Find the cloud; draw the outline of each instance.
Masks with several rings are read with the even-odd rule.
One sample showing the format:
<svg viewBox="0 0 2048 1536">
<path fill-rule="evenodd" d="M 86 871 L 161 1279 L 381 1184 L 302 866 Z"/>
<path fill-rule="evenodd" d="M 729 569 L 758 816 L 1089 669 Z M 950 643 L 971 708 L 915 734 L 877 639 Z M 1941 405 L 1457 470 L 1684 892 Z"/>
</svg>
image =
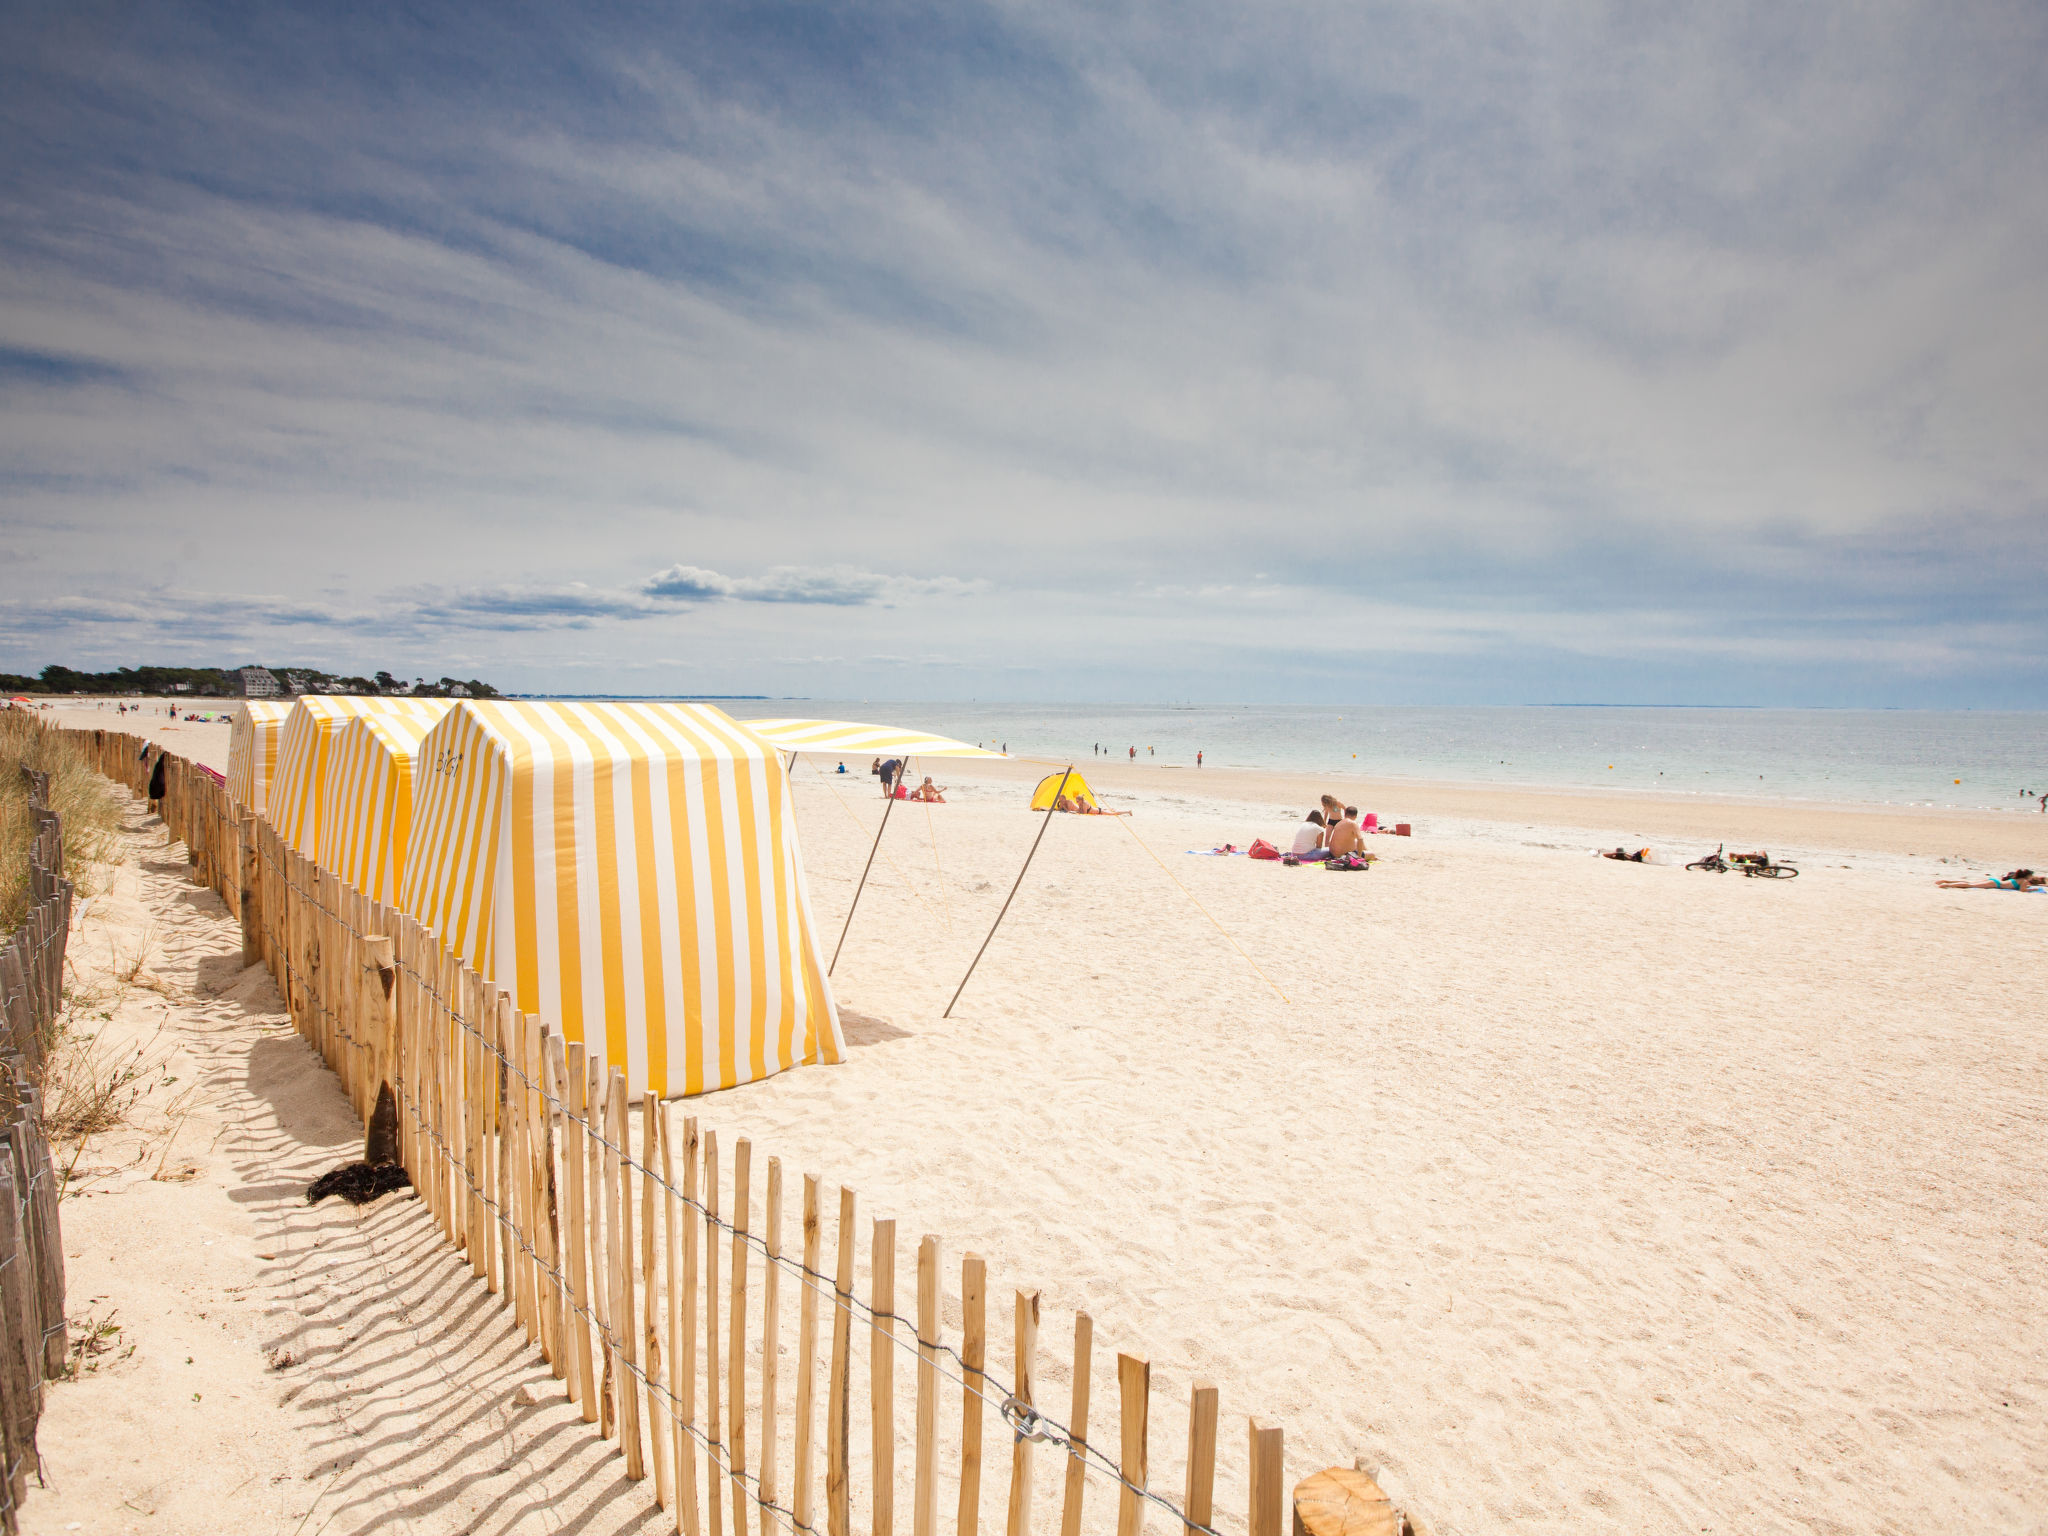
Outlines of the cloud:
<svg viewBox="0 0 2048 1536">
<path fill-rule="evenodd" d="M 1338 634 L 1347 604 L 1408 615 L 1406 635 L 1468 660 L 1473 678 L 1546 623 L 1624 657 L 1657 612 L 1767 686 L 1771 636 L 1874 688 L 1902 664 L 1858 640 L 1878 624 L 1940 666 L 2048 701 L 2048 671 L 2015 671 L 2010 642 L 1946 627 L 1973 613 L 2040 639 L 2021 574 L 2048 548 L 2048 360 L 2033 340 L 2048 323 L 2048 108 L 2033 86 L 2048 55 L 2048 12 L 1899 3 L 1845 30 L 1819 16 L 1670 7 L 1548 13 L 1490 3 L 1273 6 L 1251 27 L 1234 7 L 903 5 L 859 12 L 590 6 L 489 29 L 437 1 L 367 24 L 288 4 L 233 20 L 175 7 L 110 30 L 49 10 L 9 19 L 0 72 L 9 177 L 0 194 L 0 475 L 21 560 L 0 571 L 0 607 L 46 616 L 9 646 L 85 646 L 125 624 L 367 637 L 508 655 L 508 666 L 636 669 L 650 628 L 687 625 L 693 653 L 766 663 L 800 639 L 856 676 L 908 613 L 946 654 L 1007 660 L 1056 611 L 1090 627 L 1097 664 L 1185 693 L 1217 674 L 1202 644 L 1278 658 L 1311 611 Z M 146 620 L 46 596 L 148 592 Z M 1260 607 L 1232 600 L 1254 569 L 1275 575 Z"/>
</svg>

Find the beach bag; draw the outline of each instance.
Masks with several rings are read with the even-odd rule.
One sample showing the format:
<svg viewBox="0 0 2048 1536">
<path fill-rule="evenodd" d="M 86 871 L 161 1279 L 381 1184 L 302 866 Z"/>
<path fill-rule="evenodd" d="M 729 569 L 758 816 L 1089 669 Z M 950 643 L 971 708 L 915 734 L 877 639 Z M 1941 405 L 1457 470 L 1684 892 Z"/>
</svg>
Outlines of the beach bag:
<svg viewBox="0 0 2048 1536">
<path fill-rule="evenodd" d="M 1372 860 L 1358 853 L 1350 853 L 1324 861 L 1326 870 L 1347 872 L 1369 870 Z"/>
<path fill-rule="evenodd" d="M 1261 838 L 1255 840 L 1247 850 L 1248 856 L 1254 859 L 1273 860 L 1281 859 L 1282 855 L 1276 846 L 1267 840 Z"/>
</svg>

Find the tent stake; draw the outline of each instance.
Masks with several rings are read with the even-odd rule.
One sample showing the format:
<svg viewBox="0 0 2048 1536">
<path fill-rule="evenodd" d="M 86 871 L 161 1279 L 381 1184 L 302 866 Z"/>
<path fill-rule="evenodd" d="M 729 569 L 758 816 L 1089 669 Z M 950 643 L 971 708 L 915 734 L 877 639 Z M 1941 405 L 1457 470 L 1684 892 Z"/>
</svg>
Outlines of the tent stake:
<svg viewBox="0 0 2048 1536">
<path fill-rule="evenodd" d="M 1047 819 L 1034 839 L 1023 866 L 990 931 L 973 960 L 941 1018 L 949 1018 L 953 1008 L 1008 910 L 1019 888 L 1053 815 L 1057 813 L 1057 805 L 1074 770 L 1070 764 L 1063 774 L 1052 803 L 1045 812 Z"/>
<path fill-rule="evenodd" d="M 885 799 L 885 810 L 866 864 L 851 905 L 831 962 L 828 966 L 828 977 L 833 973 L 856 910 L 895 800 L 893 792 Z"/>
</svg>

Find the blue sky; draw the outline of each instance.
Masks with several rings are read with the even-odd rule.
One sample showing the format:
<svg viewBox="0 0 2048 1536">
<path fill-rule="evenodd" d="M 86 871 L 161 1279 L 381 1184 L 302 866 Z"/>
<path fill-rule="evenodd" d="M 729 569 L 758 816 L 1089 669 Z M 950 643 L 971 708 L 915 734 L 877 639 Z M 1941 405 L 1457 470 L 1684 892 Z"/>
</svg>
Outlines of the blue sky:
<svg viewBox="0 0 2048 1536">
<path fill-rule="evenodd" d="M 0 668 L 249 659 L 475 676 L 530 689 L 948 698 L 2048 705 L 2048 8 L 2015 6 L 1029 5 L 138 7 L 17 3 L 0 10 Z"/>
</svg>

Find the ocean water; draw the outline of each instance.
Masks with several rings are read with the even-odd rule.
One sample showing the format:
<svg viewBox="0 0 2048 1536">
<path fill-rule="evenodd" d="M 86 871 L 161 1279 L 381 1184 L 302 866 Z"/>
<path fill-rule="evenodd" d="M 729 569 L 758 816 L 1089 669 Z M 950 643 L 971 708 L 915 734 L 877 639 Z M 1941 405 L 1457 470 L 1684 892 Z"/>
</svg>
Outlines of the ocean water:
<svg viewBox="0 0 2048 1536">
<path fill-rule="evenodd" d="M 1040 758 L 1089 762 L 1098 744 L 1122 760 L 1133 745 L 1144 762 L 1192 767 L 1198 749 L 1209 765 L 1423 780 L 1877 804 L 1949 806 L 2037 813 L 2038 801 L 2021 793 L 2048 791 L 2048 713 L 1576 707 L 1370 707 L 996 704 L 826 700 L 732 700 L 720 705 L 737 718 L 795 716 L 903 725 Z"/>
</svg>

